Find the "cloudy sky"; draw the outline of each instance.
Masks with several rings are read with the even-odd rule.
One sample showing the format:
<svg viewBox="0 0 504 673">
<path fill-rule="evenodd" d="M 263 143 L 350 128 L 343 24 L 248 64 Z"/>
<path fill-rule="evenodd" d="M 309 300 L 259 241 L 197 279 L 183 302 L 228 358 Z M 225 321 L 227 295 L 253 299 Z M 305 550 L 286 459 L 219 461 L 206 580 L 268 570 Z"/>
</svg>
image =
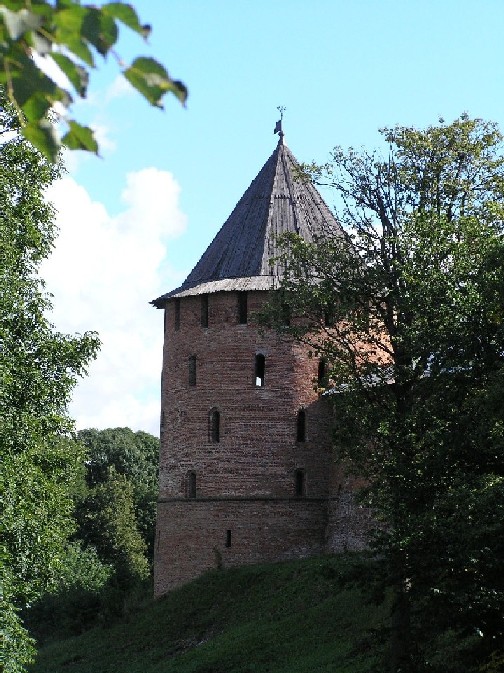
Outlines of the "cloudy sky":
<svg viewBox="0 0 504 673">
<path fill-rule="evenodd" d="M 168 241 L 184 232 L 187 219 L 178 204 L 180 187 L 171 174 L 154 167 L 147 167 L 125 175 L 120 197 L 121 211 L 111 216 L 104 204 L 93 200 L 89 192 L 70 175 L 52 185 L 47 197 L 57 206 L 60 234 L 55 251 L 41 271 L 54 297 L 52 319 L 59 328 L 69 332 L 83 332 L 91 328 L 98 331 L 102 344 L 100 355 L 90 368 L 89 375 L 77 388 L 71 410 L 81 428 L 128 426 L 153 432 L 157 429 L 159 414 L 159 379 L 162 339 L 160 314 L 147 304 L 149 299 L 162 293 L 166 281 L 176 282 L 177 276 L 166 267 Z"/>
<path fill-rule="evenodd" d="M 103 343 L 99 357 L 76 390 L 71 410 L 79 428 L 127 426 L 158 434 L 162 331 L 162 316 L 148 302 L 182 283 L 276 145 L 273 130 L 280 105 L 286 106 L 284 125 L 287 143 L 299 160 L 325 162 L 334 145 L 380 147 L 379 128 L 399 124 L 423 127 L 436 122 L 441 115 L 449 122 L 464 112 L 495 121 L 504 129 L 504 2 L 498 0 L 278 0 L 170 0 L 132 0 L 142 21 L 154 25 L 148 45 L 125 29 L 119 38 L 118 53 L 125 62 L 140 54 L 157 58 L 191 90 L 186 110 L 168 98 L 163 111 L 153 109 L 127 86 L 113 57 L 94 70 L 88 98 L 73 105 L 74 116 L 94 127 L 100 140 L 101 158 L 70 152 L 66 158 L 68 172 L 47 194 L 56 207 L 60 235 L 54 252 L 42 270 L 54 300 L 53 322 L 64 332 L 98 331 Z"/>
</svg>

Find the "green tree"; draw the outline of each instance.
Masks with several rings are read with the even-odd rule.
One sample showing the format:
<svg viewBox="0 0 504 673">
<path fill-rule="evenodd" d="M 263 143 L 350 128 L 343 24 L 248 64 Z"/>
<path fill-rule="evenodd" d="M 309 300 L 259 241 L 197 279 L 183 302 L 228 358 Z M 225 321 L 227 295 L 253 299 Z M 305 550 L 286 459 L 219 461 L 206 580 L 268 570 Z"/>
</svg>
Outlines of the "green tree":
<svg viewBox="0 0 504 673">
<path fill-rule="evenodd" d="M 159 439 L 143 431 L 134 432 L 129 428 L 110 428 L 102 430 L 90 429 L 78 431 L 78 440 L 84 444 L 87 452 L 86 467 L 86 482 L 90 488 L 107 483 L 113 470 L 112 475 L 123 475 L 131 485 L 136 525 L 147 546 L 147 556 L 151 566 L 153 559 L 156 507 L 158 487 Z"/>
<path fill-rule="evenodd" d="M 355 473 L 366 477 L 368 485 L 361 495 L 379 523 L 372 542 L 383 585 L 393 586 L 388 664 L 389 671 L 474 671 L 501 647 L 504 637 L 501 618 L 503 607 L 504 411 L 501 403 L 504 379 L 504 242 L 504 165 L 502 137 L 495 125 L 464 116 L 452 123 L 420 130 L 398 127 L 381 131 L 389 146 L 389 157 L 335 148 L 332 162 L 321 169 L 312 165 L 300 179 L 323 180 L 335 189 L 340 203 L 338 217 L 346 232 L 340 239 L 307 243 L 293 235 L 284 239 L 285 276 L 266 320 L 273 322 L 287 301 L 296 320 L 284 332 L 309 344 L 331 364 L 330 376 L 337 421 L 335 441 L 339 458 Z"/>
<path fill-rule="evenodd" d="M 92 627 L 104 612 L 104 598 L 108 591 L 108 584 L 113 573 L 112 565 L 101 562 L 96 549 L 92 546 L 83 546 L 81 541 L 68 542 L 62 557 L 61 567 L 49 591 L 44 594 L 23 612 L 25 624 L 30 633 L 34 636 L 39 644 L 49 640 L 68 637 L 79 634 Z"/>
<path fill-rule="evenodd" d="M 0 4 L 0 82 L 17 112 L 23 135 L 51 161 L 57 161 L 61 141 L 68 148 L 98 152 L 98 145 L 91 129 L 64 115 L 63 120 L 69 129 L 60 141 L 50 117 L 51 110 L 54 119 L 53 106 L 57 103 L 68 112 L 72 103 L 71 93 L 57 85 L 40 66 L 41 60 L 34 60 L 33 55 L 53 61 L 67 77 L 76 96 L 85 97 L 90 77 L 89 68 L 95 68 L 95 60 L 98 55 L 104 58 L 111 54 L 115 57 L 123 75 L 151 105 L 160 107 L 163 96 L 170 92 L 184 104 L 187 97 L 187 89 L 181 81 L 172 79 L 162 64 L 150 57 L 138 57 L 127 67 L 115 50 L 120 23 L 146 39 L 151 31 L 151 26 L 140 22 L 135 9 L 129 4 L 121 2 L 108 2 L 99 7 L 95 4 L 81 5 L 80 0 L 58 0 L 52 3 L 44 0 L 8 0 Z"/>
<path fill-rule="evenodd" d="M 158 487 L 158 455 L 159 439 L 143 431 L 135 432 L 128 428 L 112 428 L 103 430 L 89 429 L 77 432 L 78 443 L 85 451 L 79 476 L 73 488 L 75 531 L 65 551 L 62 570 L 53 586 L 26 611 L 26 624 L 39 641 L 77 634 L 97 623 L 101 623 L 122 614 L 136 594 L 145 590 L 145 582 L 152 570 L 156 506 Z"/>
<path fill-rule="evenodd" d="M 44 191 L 59 173 L 57 167 L 49 164 L 25 141 L 18 138 L 7 142 L 4 137 L 0 146 L 0 202 L 3 208 L 0 223 L 0 554 L 0 618 L 3 642 L 0 652 L 0 661 L 6 671 L 19 671 L 32 654 L 31 644 L 19 618 L 19 610 L 39 596 L 51 583 L 58 571 L 68 535 L 72 532 L 72 500 L 69 493 L 79 463 L 83 458 L 81 449 L 72 439 L 73 424 L 67 414 L 67 405 L 77 378 L 85 374 L 87 365 L 97 352 L 98 340 L 94 334 L 71 336 L 58 333 L 45 317 L 50 302 L 38 273 L 39 264 L 50 252 L 56 232 L 52 221 L 54 209 L 44 201 Z M 2 133 L 13 127 L 12 118 L 3 110 L 0 121 Z"/>
<path fill-rule="evenodd" d="M 111 468 L 108 479 L 90 489 L 86 498 L 77 505 L 76 517 L 79 524 L 77 534 L 86 546 L 93 546 L 97 551 L 100 559 L 114 568 L 113 582 L 119 589 L 128 589 L 134 584 L 147 578 L 150 571 L 149 564 L 146 556 L 147 546 L 140 533 L 136 520 L 133 495 L 133 485 L 128 479 Z"/>
</svg>

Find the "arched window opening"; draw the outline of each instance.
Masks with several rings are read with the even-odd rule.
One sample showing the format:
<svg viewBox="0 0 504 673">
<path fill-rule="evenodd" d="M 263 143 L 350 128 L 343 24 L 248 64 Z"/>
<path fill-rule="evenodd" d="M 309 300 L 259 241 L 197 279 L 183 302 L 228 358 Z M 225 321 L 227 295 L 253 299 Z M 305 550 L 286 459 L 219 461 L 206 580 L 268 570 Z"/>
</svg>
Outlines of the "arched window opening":
<svg viewBox="0 0 504 673">
<path fill-rule="evenodd" d="M 196 364 L 197 360 L 196 355 L 191 355 L 188 359 L 188 365 L 189 369 L 188 374 L 188 380 L 189 386 L 196 386 Z"/>
<path fill-rule="evenodd" d="M 295 493 L 296 497 L 303 497 L 305 494 L 305 473 L 303 469 L 297 469 L 295 472 Z"/>
<path fill-rule="evenodd" d="M 203 294 L 205 295 L 201 295 L 201 326 L 205 328 L 209 327 L 209 301 L 208 294 Z"/>
<path fill-rule="evenodd" d="M 263 387 L 265 383 L 265 356 L 262 354 L 256 354 L 255 359 L 255 383 L 256 387 Z"/>
<path fill-rule="evenodd" d="M 216 443 L 220 442 L 220 412 L 214 409 L 210 412 L 209 423 L 209 437 L 211 442 Z"/>
<path fill-rule="evenodd" d="M 196 472 L 190 471 L 187 475 L 187 497 L 191 499 L 196 498 Z"/>
<path fill-rule="evenodd" d="M 325 388 L 327 384 L 327 363 L 323 358 L 319 360 L 318 367 L 318 371 L 317 380 L 319 388 Z"/>
<path fill-rule="evenodd" d="M 286 327 L 290 326 L 291 322 L 291 309 L 290 305 L 286 302 L 282 302 L 281 307 L 281 324 Z"/>
<path fill-rule="evenodd" d="M 238 320 L 239 324 L 247 324 L 248 320 L 248 316 L 247 293 L 246 291 L 241 291 L 237 293 L 238 307 Z"/>
<path fill-rule="evenodd" d="M 297 416 L 297 442 L 306 442 L 306 411 L 303 409 L 299 409 Z"/>
<path fill-rule="evenodd" d="M 174 328 L 177 332 L 180 328 L 180 312 L 181 314 L 180 307 L 180 300 L 181 299 L 177 298 L 174 301 Z"/>
<path fill-rule="evenodd" d="M 333 327 L 335 323 L 334 310 L 332 309 L 326 309 L 324 312 L 324 325 L 327 327 Z"/>
</svg>

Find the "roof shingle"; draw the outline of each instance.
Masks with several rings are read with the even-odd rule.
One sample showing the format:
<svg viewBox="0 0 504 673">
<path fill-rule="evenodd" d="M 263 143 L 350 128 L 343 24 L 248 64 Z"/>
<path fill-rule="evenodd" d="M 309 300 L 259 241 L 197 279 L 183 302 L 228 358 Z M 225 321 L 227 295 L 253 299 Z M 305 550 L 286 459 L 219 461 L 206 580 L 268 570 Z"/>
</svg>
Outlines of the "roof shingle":
<svg viewBox="0 0 504 673">
<path fill-rule="evenodd" d="M 157 308 L 163 308 L 165 299 L 225 290 L 229 291 L 249 289 L 271 289 L 281 274 L 281 269 L 274 259 L 278 254 L 277 237 L 285 232 L 293 232 L 310 242 L 317 239 L 342 235 L 342 230 L 315 187 L 309 182 L 294 178 L 298 164 L 291 151 L 282 143 L 282 136 L 276 148 L 236 205 L 233 211 L 187 278 L 180 287 L 152 301 Z"/>
</svg>

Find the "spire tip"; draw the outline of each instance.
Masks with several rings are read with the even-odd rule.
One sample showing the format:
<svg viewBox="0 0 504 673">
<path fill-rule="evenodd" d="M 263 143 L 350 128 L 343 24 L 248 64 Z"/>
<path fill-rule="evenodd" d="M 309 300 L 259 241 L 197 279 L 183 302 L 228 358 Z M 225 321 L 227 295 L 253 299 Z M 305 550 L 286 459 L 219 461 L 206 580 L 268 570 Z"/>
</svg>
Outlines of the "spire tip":
<svg viewBox="0 0 504 673">
<path fill-rule="evenodd" d="M 275 126 L 274 133 L 279 135 L 279 144 L 283 144 L 284 133 L 282 127 L 283 114 L 286 109 L 285 106 L 278 106 L 277 109 L 280 113 L 280 120 L 277 121 Z"/>
</svg>

